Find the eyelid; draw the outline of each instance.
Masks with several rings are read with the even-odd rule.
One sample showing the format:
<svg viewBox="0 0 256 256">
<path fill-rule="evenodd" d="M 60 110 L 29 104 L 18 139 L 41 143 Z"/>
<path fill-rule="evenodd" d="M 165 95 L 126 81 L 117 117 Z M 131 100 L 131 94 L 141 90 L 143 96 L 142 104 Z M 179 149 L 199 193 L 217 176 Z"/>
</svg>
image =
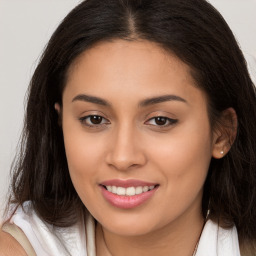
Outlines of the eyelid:
<svg viewBox="0 0 256 256">
<path fill-rule="evenodd" d="M 178 121 L 178 119 L 175 119 L 164 116 L 158 116 L 160 115 L 156 116 L 155 116 L 147 120 L 145 123 L 148 123 L 150 121 L 160 117 L 165 119 L 169 122 L 168 124 L 160 125 L 154 124 L 156 125 L 152 124 L 148 124 L 154 126 L 161 128 L 165 128 L 173 125 L 177 123 Z"/>
<path fill-rule="evenodd" d="M 156 129 L 160 130 L 162 129 L 163 131 L 167 129 L 171 129 L 174 125 L 176 125 L 179 120 L 177 118 L 173 113 L 165 111 L 153 111 L 146 115 L 145 118 L 146 120 L 144 124 L 149 125 L 152 129 Z M 165 118 L 167 121 L 167 123 L 162 125 L 158 125 L 157 123 L 153 124 L 149 122 L 152 121 L 157 118 L 159 118 L 160 117 Z"/>
<path fill-rule="evenodd" d="M 87 116 L 95 116 L 93 115 L 97 116 L 101 116 L 105 118 L 106 120 L 107 118 L 106 116 L 102 111 L 98 110 L 91 109 L 84 111 L 80 113 L 79 112 L 79 116 L 81 116 L 81 118 Z"/>
</svg>

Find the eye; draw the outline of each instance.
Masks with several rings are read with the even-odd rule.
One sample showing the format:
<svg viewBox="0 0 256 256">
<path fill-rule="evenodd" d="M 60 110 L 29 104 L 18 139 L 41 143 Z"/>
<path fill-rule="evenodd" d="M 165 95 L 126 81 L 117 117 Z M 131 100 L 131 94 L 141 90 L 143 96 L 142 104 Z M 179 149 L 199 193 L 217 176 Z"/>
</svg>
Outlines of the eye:
<svg viewBox="0 0 256 256">
<path fill-rule="evenodd" d="M 172 125 L 178 122 L 178 120 L 177 119 L 173 119 L 166 117 L 160 116 L 156 116 L 158 117 L 154 117 L 148 120 L 147 123 L 148 124 L 156 126 L 165 127 Z"/>
<path fill-rule="evenodd" d="M 108 124 L 109 122 L 108 120 L 101 116 L 97 115 L 90 115 L 80 118 L 79 119 L 82 124 L 90 127 L 104 125 L 104 124 Z"/>
</svg>

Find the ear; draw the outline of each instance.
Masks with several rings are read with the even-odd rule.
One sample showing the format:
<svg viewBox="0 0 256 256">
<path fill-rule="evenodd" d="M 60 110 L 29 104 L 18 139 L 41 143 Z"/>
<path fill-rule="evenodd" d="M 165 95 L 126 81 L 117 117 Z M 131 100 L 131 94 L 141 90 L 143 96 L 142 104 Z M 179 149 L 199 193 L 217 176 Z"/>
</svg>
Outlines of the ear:
<svg viewBox="0 0 256 256">
<path fill-rule="evenodd" d="M 227 154 L 236 138 L 237 130 L 237 116 L 235 111 L 233 108 L 229 108 L 223 111 L 213 132 L 213 141 L 212 156 L 217 159 L 219 159 L 223 157 Z"/>
<path fill-rule="evenodd" d="M 58 123 L 60 127 L 62 124 L 62 108 L 59 103 L 55 103 L 54 106 L 55 109 L 58 115 Z"/>
</svg>

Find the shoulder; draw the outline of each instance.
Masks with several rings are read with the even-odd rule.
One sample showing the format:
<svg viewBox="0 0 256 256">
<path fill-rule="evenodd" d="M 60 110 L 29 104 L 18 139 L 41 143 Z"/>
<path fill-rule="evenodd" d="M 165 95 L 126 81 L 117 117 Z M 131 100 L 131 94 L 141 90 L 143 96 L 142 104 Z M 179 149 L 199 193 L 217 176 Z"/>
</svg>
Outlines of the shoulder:
<svg viewBox="0 0 256 256">
<path fill-rule="evenodd" d="M 14 255 L 21 256 L 25 256 L 27 255 L 25 251 L 16 239 L 9 234 L 5 232 L 0 229 L 0 256 L 10 256 Z"/>
<path fill-rule="evenodd" d="M 15 211 L 12 215 L 10 219 L 10 224 L 13 226 L 18 228 L 19 230 L 14 231 L 13 233 L 9 232 L 22 246 L 28 255 L 82 255 L 86 255 L 86 240 L 87 238 L 84 220 L 85 219 L 83 214 L 81 214 L 81 217 L 74 225 L 66 227 L 62 227 L 56 226 L 45 221 L 36 211 L 31 203 L 32 202 L 27 201 L 20 206 L 19 207 L 15 207 Z M 16 236 L 17 232 L 20 235 Z M 16 254 L 8 254 L 11 255 L 18 255 Z M 22 233 L 21 235 L 20 230 Z"/>
</svg>

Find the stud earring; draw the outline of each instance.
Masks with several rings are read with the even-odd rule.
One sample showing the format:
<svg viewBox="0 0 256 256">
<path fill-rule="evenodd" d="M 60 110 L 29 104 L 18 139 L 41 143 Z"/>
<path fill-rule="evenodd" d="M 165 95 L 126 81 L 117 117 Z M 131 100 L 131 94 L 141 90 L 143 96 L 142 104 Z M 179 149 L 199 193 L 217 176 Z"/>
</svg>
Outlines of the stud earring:
<svg viewBox="0 0 256 256">
<path fill-rule="evenodd" d="M 223 149 L 221 152 L 220 150 L 220 154 L 223 155 L 224 153 Z"/>
</svg>

